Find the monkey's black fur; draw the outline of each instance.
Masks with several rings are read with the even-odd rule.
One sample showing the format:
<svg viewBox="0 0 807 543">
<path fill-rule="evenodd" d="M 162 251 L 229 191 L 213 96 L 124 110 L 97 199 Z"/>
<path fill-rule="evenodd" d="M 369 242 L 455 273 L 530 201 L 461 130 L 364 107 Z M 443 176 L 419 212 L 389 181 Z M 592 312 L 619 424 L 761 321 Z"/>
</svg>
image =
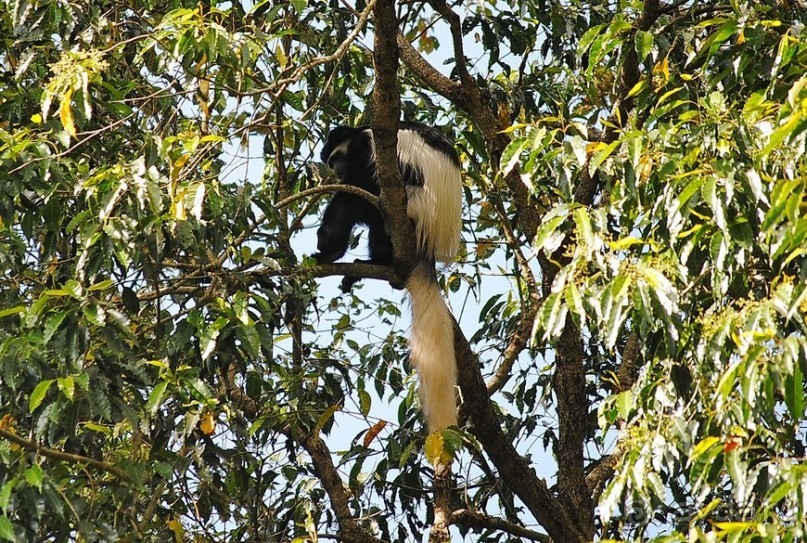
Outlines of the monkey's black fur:
<svg viewBox="0 0 807 543">
<path fill-rule="evenodd" d="M 357 260 L 356 262 L 390 265 L 393 261 L 393 252 L 391 240 L 385 229 L 383 216 L 377 208 L 361 196 L 344 192 L 334 194 L 327 206 L 318 233 L 317 253 L 312 256 L 320 263 L 331 263 L 343 257 L 348 248 L 352 231 L 356 225 L 365 225 L 368 229 L 368 240 L 369 260 Z M 327 163 L 343 183 L 361 188 L 376 196 L 380 194 L 375 163 L 372 132 L 368 126 L 355 127 L 339 126 L 330 132 L 321 154 L 322 161 Z M 418 123 L 400 122 L 399 127 L 399 138 L 402 130 L 416 133 L 426 145 L 444 155 L 459 169 L 459 160 L 451 142 L 436 129 Z M 422 165 L 416 162 L 402 160 L 399 153 L 399 167 L 406 187 L 422 187 L 424 183 Z M 342 284 L 342 290 L 347 291 L 357 279 L 346 277 Z"/>
</svg>

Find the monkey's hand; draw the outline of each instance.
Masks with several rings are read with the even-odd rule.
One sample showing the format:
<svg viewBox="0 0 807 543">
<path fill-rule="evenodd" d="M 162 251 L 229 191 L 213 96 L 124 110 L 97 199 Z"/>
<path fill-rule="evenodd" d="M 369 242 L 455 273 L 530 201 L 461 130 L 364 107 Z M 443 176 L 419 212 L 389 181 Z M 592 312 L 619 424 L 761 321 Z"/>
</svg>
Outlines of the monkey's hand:
<svg viewBox="0 0 807 543">
<path fill-rule="evenodd" d="M 345 276 L 340 284 L 340 288 L 343 293 L 348 293 L 351 291 L 354 284 L 362 279 L 361 277 L 353 276 Z"/>
<path fill-rule="evenodd" d="M 318 264 L 329 264 L 335 262 L 340 257 L 333 253 L 329 254 L 326 254 L 322 252 L 318 252 L 311 255 L 311 257 L 315 259 Z"/>
<path fill-rule="evenodd" d="M 312 255 L 318 264 L 327 264 L 332 263 L 341 258 L 345 253 L 348 247 L 349 241 L 350 231 L 343 228 L 337 228 L 324 222 L 317 231 L 317 246 L 318 252 Z"/>
</svg>

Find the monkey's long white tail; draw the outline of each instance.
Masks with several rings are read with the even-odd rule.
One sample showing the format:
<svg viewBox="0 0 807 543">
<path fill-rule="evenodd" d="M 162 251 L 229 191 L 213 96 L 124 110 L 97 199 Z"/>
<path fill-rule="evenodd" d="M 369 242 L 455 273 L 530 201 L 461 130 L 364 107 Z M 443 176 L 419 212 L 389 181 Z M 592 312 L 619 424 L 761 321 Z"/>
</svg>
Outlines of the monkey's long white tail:
<svg viewBox="0 0 807 543">
<path fill-rule="evenodd" d="M 410 342 L 410 354 L 411 360 L 419 375 L 419 394 L 430 432 L 437 432 L 457 423 L 457 407 L 455 398 L 457 379 L 457 372 L 453 338 L 453 320 L 438 285 L 433 263 L 421 261 L 413 271 L 408 280 L 406 286 L 411 295 L 412 323 Z"/>
</svg>

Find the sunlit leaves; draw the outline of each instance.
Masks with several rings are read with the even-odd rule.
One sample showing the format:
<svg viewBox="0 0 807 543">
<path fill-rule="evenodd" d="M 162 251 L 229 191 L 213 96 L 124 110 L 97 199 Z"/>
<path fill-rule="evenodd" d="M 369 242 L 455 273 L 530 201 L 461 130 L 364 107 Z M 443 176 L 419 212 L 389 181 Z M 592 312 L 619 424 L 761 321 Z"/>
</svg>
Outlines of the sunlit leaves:
<svg viewBox="0 0 807 543">
<path fill-rule="evenodd" d="M 71 2 L 10 2 L 3 25 L 5 83 L 0 90 L 0 277 L 0 383 L 5 427 L 41 446 L 127 467 L 138 485 L 117 486 L 113 474 L 1 445 L 0 538 L 37 541 L 140 539 L 145 541 L 333 538 L 339 527 L 311 458 L 289 430 L 317 434 L 334 445 L 328 455 L 350 491 L 350 509 L 367 530 L 386 542 L 422 537 L 431 501 L 429 460 L 450 460 L 458 467 L 455 505 L 531 525 L 488 465 L 480 444 L 467 456 L 457 433 L 421 435 L 415 381 L 406 363 L 405 312 L 399 293 L 369 280 L 344 296 L 301 275 L 299 260 L 315 250 L 311 226 L 321 201 L 306 198 L 278 210 L 276 202 L 322 181 L 315 157 L 328 126 L 368 122 L 372 83 L 370 31 L 363 31 L 338 60 L 323 63 L 356 27 L 356 12 L 317 1 L 234 3 L 131 3 L 114 10 L 91 0 L 81 11 Z M 406 67 L 400 70 L 404 116 L 452 130 L 463 160 L 467 216 L 463 259 L 444 274 L 455 314 L 471 335 L 483 376 L 493 375 L 533 326 L 532 343 L 514 359 L 508 382 L 492 395 L 502 426 L 528 461 L 544 462 L 542 446 L 557 445 L 553 351 L 571 322 L 580 330 L 589 415 L 599 408 L 600 429 L 586 432 L 586 468 L 600 474 L 597 454 L 617 453 L 616 470 L 602 496 L 597 537 L 640 540 L 661 532 L 672 540 L 787 540 L 802 520 L 805 344 L 805 46 L 801 9 L 796 2 L 662 3 L 655 23 L 641 30 L 642 3 L 571 2 L 451 4 L 460 14 L 468 68 L 500 124 L 498 163 L 493 165 L 485 127 L 453 108 Z M 443 22 L 428 6 L 399 3 L 403 35 L 446 59 L 445 75 L 458 75 Z M 621 71 L 636 57 L 638 83 L 625 90 Z M 523 230 L 524 204 L 541 210 L 532 230 Z M 596 191 L 582 205 L 578 192 L 590 186 Z M 509 535 L 488 532 L 485 540 L 504 541 Z"/>
<path fill-rule="evenodd" d="M 517 130 L 507 154 L 507 166 L 520 154 L 522 177 L 530 176 L 534 193 L 551 193 L 559 202 L 544 214 L 532 247 L 559 266 L 551 291 L 543 298 L 533 334 L 543 344 L 558 342 L 570 315 L 583 334 L 620 364 L 627 337 L 639 335 L 645 364 L 634 389 L 608 395 L 599 411 L 602 428 L 619 432 L 624 448 L 622 462 L 600 503 L 603 521 L 614 520 L 624 529 L 640 535 L 645 526 L 631 527 L 622 504 L 639 503 L 649 511 L 660 512 L 672 489 L 679 508 L 695 507 L 699 514 L 683 532 L 696 539 L 711 527 L 720 538 L 763 532 L 767 522 L 779 523 L 772 511 L 755 505 L 773 487 L 772 501 L 781 503 L 796 476 L 771 458 L 803 456 L 804 372 L 807 367 L 804 277 L 807 234 L 804 174 L 805 130 L 803 38 L 772 30 L 783 26 L 742 3 L 736 9 L 702 19 L 680 36 L 685 55 L 655 34 L 623 28 L 620 18 L 591 25 L 578 43 L 577 55 L 585 55 L 590 75 L 631 47 L 642 60 L 642 78 L 627 94 L 637 105 L 637 116 L 619 120 L 622 128 L 611 141 L 549 131 L 553 119 Z M 606 200 L 585 208 L 569 203 L 569 188 L 594 175 L 609 193 Z M 713 517 L 727 494 L 733 514 L 756 518 L 756 522 L 716 522 Z M 561 145 L 530 146 L 528 136 L 539 128 Z M 790 519 L 806 516 L 797 499 L 788 502 Z M 774 51 L 773 75 L 759 64 Z M 667 483 L 677 478 L 685 480 L 684 489 Z M 797 459 L 786 465 L 804 468 Z"/>
<path fill-rule="evenodd" d="M 442 464 L 449 465 L 452 461 L 456 453 L 461 449 L 462 443 L 461 436 L 454 430 L 448 429 L 440 432 L 436 432 L 429 434 L 426 439 L 424 447 L 424 452 L 427 458 L 432 465 Z"/>
<path fill-rule="evenodd" d="M 623 45 L 624 34 L 630 29 L 630 23 L 621 17 L 617 15 L 610 24 L 596 25 L 589 29 L 581 38 L 577 49 L 577 54 L 581 55 L 585 53 L 589 53 L 589 74 L 593 68 L 602 62 L 604 58 L 615 50 Z"/>
<path fill-rule="evenodd" d="M 100 74 L 109 66 L 102 52 L 96 50 L 80 51 L 66 51 L 60 60 L 52 66 L 53 76 L 47 85 L 42 96 L 42 119 L 47 119 L 52 101 L 56 98 L 59 102 L 59 112 L 61 121 L 64 128 L 69 135 L 75 137 L 77 133 L 72 106 L 75 92 L 82 108 L 83 121 L 89 120 L 92 115 L 92 106 L 89 86 L 91 81 L 95 83 Z"/>
<path fill-rule="evenodd" d="M 276 289 L 271 276 L 290 267 L 289 222 L 284 223 L 286 247 L 277 244 L 281 223 L 270 211 L 278 187 L 275 172 L 246 178 L 241 172 L 219 177 L 225 164 L 268 130 L 248 126 L 268 111 L 283 111 L 282 101 L 253 90 L 313 55 L 331 54 L 339 36 L 306 29 L 309 24 L 321 28 L 322 3 L 299 1 L 277 7 L 265 23 L 241 17 L 240 4 L 224 9 L 170 2 L 111 11 L 92 2 L 79 11 L 69 3 L 10 2 L 7 16 L 0 16 L 6 53 L 0 60 L 8 77 L 0 92 L 0 164 L 3 170 L 0 248 L 3 305 L 0 309 L 0 391 L 13 431 L 42 446 L 112 463 L 124 461 L 142 487 L 126 489 L 126 506 L 116 498 L 114 476 L 74 461 L 53 461 L 31 468 L 3 442 L 2 537 L 19 540 L 111 540 L 137 532 L 142 541 L 179 537 L 213 518 L 217 524 L 241 507 L 223 496 L 248 496 L 250 482 L 263 467 L 280 474 L 281 455 L 270 460 L 252 453 L 274 450 L 277 428 L 284 428 L 290 412 L 313 427 L 309 413 L 344 397 L 347 379 L 342 362 L 306 361 L 307 367 L 291 369 L 290 334 L 279 307 L 289 299 L 308 299 L 311 287 L 287 280 Z M 285 122 L 287 129 L 276 150 L 294 158 L 283 167 L 287 193 L 298 186 L 311 151 L 300 150 L 316 120 Z M 223 431 L 234 441 L 253 424 L 240 411 L 245 403 L 262 410 L 247 454 L 195 443 L 200 436 L 214 438 Z M 296 534 L 298 495 L 294 480 L 276 493 L 272 509 L 282 511 L 284 540 Z M 197 524 L 185 526 L 187 509 L 174 489 L 187 483 L 195 487 Z M 310 94 L 297 87 L 289 92 L 300 111 L 321 97 L 320 82 L 313 76 Z M 148 504 L 167 499 L 177 508 L 125 523 L 122 516 L 148 513 Z M 271 275 L 259 289 L 249 275 L 258 262 L 271 263 Z M 247 222 L 261 205 L 270 216 L 261 224 Z M 316 534 L 319 513 L 310 507 L 309 526 Z M 271 51 L 286 51 L 282 67 L 272 59 Z M 243 385 L 244 404 L 229 397 Z M 265 161 L 260 151 L 250 150 L 249 161 Z M 339 14 L 341 26 L 354 20 L 349 13 Z M 398 360 L 394 350 L 381 367 Z M 316 504 L 328 501 L 314 489 Z M 275 126 L 265 118 L 254 124 Z M 282 107 L 266 110 L 267 101 Z M 158 481 L 185 481 L 167 486 Z M 81 519 L 92 517 L 92 528 Z M 306 32 L 302 40 L 288 38 Z"/>
</svg>

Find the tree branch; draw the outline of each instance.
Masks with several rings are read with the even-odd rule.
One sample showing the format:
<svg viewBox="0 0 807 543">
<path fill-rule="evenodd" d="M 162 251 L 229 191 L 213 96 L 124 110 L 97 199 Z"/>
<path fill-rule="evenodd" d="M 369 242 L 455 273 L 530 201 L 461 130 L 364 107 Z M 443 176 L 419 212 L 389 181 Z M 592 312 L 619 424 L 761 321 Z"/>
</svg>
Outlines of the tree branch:
<svg viewBox="0 0 807 543">
<path fill-rule="evenodd" d="M 430 5 L 449 23 L 452 39 L 454 54 L 455 66 L 463 88 L 476 88 L 475 83 L 468 70 L 466 64 L 466 58 L 464 52 L 464 46 L 462 36 L 461 21 L 459 15 L 449 7 L 444 0 L 428 0 Z"/>
<path fill-rule="evenodd" d="M 275 203 L 273 207 L 276 209 L 280 209 L 289 205 L 298 200 L 313 196 L 329 193 L 338 192 L 345 192 L 357 195 L 365 199 L 377 208 L 380 208 L 380 199 L 371 193 L 359 187 L 346 184 L 329 184 L 304 190 L 289 196 Z"/>
<path fill-rule="evenodd" d="M 74 464 L 81 464 L 93 467 L 109 473 L 120 479 L 127 481 L 132 481 L 127 473 L 113 464 L 87 457 L 41 446 L 36 442 L 25 439 L 13 432 L 5 429 L 0 429 L 0 437 L 25 449 L 47 458 L 63 461 Z"/>
<path fill-rule="evenodd" d="M 641 343 L 639 334 L 634 328 L 629 335 L 622 353 L 622 359 L 617 371 L 617 393 L 631 389 L 636 380 L 641 366 L 639 361 L 639 357 L 641 353 Z"/>
<path fill-rule="evenodd" d="M 405 280 L 404 275 L 395 268 L 382 265 L 362 263 L 344 263 L 322 264 L 310 267 L 305 271 L 313 277 L 324 277 L 336 275 L 360 277 L 376 279 L 389 282 L 395 284 L 402 284 Z"/>
<path fill-rule="evenodd" d="M 351 511 L 349 505 L 350 495 L 333 463 L 330 453 L 324 441 L 317 435 L 305 435 L 301 429 L 293 428 L 285 432 L 290 438 L 300 443 L 311 458 L 315 473 L 329 497 L 340 528 L 339 539 L 348 543 L 381 543 L 379 540 L 366 533 L 361 527 Z M 236 371 L 235 366 L 230 365 L 227 372 L 223 377 L 221 391 L 236 402 L 236 405 L 251 417 L 255 417 L 259 410 L 257 404 L 235 385 Z"/>
<path fill-rule="evenodd" d="M 451 541 L 449 527 L 452 522 L 452 517 L 450 504 L 451 490 L 451 467 L 438 460 L 434 468 L 434 481 L 433 485 L 434 501 L 433 505 L 434 519 L 429 536 L 429 543 L 447 543 Z"/>
<path fill-rule="evenodd" d="M 400 58 L 407 67 L 424 85 L 445 98 L 462 109 L 468 111 L 465 95 L 460 84 L 451 80 L 438 71 L 419 54 L 403 34 L 398 33 L 397 40 Z"/>
<path fill-rule="evenodd" d="M 482 530 L 496 530 L 505 532 L 521 538 L 525 538 L 542 543 L 550 543 L 551 539 L 546 535 L 492 516 L 468 509 L 461 509 L 452 512 L 452 523 L 466 526 L 473 529 Z"/>
<path fill-rule="evenodd" d="M 350 46 L 364 29 L 371 14 L 375 8 L 376 0 L 369 0 L 364 10 L 359 14 L 359 18 L 354 29 L 350 33 L 347 37 L 337 48 L 332 54 L 315 58 L 300 66 L 295 69 L 291 76 L 279 80 L 274 82 L 267 88 L 257 89 L 248 93 L 242 93 L 242 97 L 253 94 L 263 94 L 267 92 L 279 95 L 283 92 L 291 85 L 297 82 L 311 69 L 324 64 L 340 60 L 347 51 Z"/>
<path fill-rule="evenodd" d="M 631 389 L 636 380 L 641 366 L 639 360 L 641 353 L 641 343 L 639 334 L 636 330 L 632 330 L 623 349 L 621 362 L 617 370 L 617 378 L 615 394 Z M 593 500 L 598 500 L 608 479 L 612 476 L 619 460 L 622 456 L 622 442 L 618 441 L 614 451 L 609 455 L 602 458 L 586 477 L 586 483 Z"/>
<path fill-rule="evenodd" d="M 556 365 L 553 380 L 553 391 L 556 397 L 556 408 L 558 419 L 558 440 L 555 450 L 558 466 L 558 474 L 557 478 L 559 497 L 570 509 L 578 524 L 592 538 L 594 534 L 593 513 L 593 504 L 585 480 L 585 471 L 584 450 L 589 408 L 586 396 L 586 374 L 582 341 L 580 332 L 570 315 L 567 319 L 556 348 Z"/>
<path fill-rule="evenodd" d="M 503 481 L 521 500 L 556 543 L 571 542 L 579 543 L 591 540 L 580 528 L 575 518 L 569 514 L 568 509 L 552 495 L 543 479 L 538 478 L 535 473 L 518 453 L 501 428 L 479 369 L 479 364 L 466 339 L 455 322 L 454 328 L 455 350 L 458 367 L 458 382 L 465 400 L 463 404 L 473 424 L 472 431 L 482 444 L 486 452 L 496 467 Z"/>
<path fill-rule="evenodd" d="M 619 128 L 625 125 L 629 111 L 634 107 L 634 98 L 628 96 L 629 92 L 639 81 L 641 74 L 639 68 L 639 60 L 632 37 L 625 41 L 627 49 L 621 70 L 620 79 L 620 86 L 616 103 L 613 121 L 606 130 L 605 138 L 606 142 L 615 141 Z M 661 14 L 659 7 L 659 0 L 644 0 L 642 12 L 637 23 L 637 30 L 648 31 Z"/>
<path fill-rule="evenodd" d="M 381 210 L 385 217 L 393 248 L 396 266 L 404 269 L 403 275 L 407 276 L 415 258 L 412 227 L 406 215 L 406 194 L 397 162 L 397 136 L 400 113 L 400 94 L 397 75 L 399 63 L 399 55 L 397 43 L 398 25 L 395 13 L 394 0 L 378 0 L 374 14 L 375 27 L 373 56 L 376 79 L 372 97 L 374 115 L 372 125 L 375 147 L 375 157 L 379 184 L 381 188 Z"/>
<path fill-rule="evenodd" d="M 590 537 L 594 534 L 592 493 L 585 477 L 584 449 L 588 416 L 588 404 L 585 391 L 586 377 L 583 348 L 581 335 L 571 317 L 567 317 L 564 330 L 557 345 L 556 368 L 553 383 L 557 402 L 559 439 L 556 454 L 558 461 L 558 486 L 560 498 L 573 509 L 577 521 L 584 526 Z M 624 126 L 629 112 L 634 106 L 633 99 L 627 96 L 640 78 L 639 59 L 631 40 L 625 40 L 627 49 L 620 72 L 620 86 L 611 122 L 603 135 L 603 140 L 607 142 L 616 141 L 619 135 L 619 127 Z M 574 201 L 587 206 L 591 206 L 600 187 L 599 175 L 589 175 L 587 168 L 580 178 L 574 194 Z M 560 257 L 542 261 L 545 290 L 549 288 L 559 269 L 554 262 L 564 262 L 563 255 L 573 240 L 569 237 L 556 254 Z M 645 31 L 649 30 L 660 14 L 658 0 L 645 0 L 636 28 Z"/>
<path fill-rule="evenodd" d="M 597 503 L 607 481 L 613 474 L 619 460 L 623 455 L 621 443 L 618 443 L 615 449 L 611 454 L 604 456 L 601 460 L 591 471 L 586 478 L 586 483 L 591 495 L 592 502 Z"/>
<path fill-rule="evenodd" d="M 494 201 L 494 206 L 500 219 L 506 241 L 510 244 L 517 261 L 520 273 L 527 289 L 527 296 L 523 303 L 521 315 L 517 330 L 513 333 L 502 355 L 502 361 L 487 384 L 488 392 L 492 394 L 502 388 L 509 378 L 512 367 L 520 354 L 526 347 L 532 335 L 535 317 L 541 302 L 541 298 L 535 277 L 515 235 L 509 224 L 509 220 L 500 201 Z"/>
<path fill-rule="evenodd" d="M 310 456 L 316 475 L 329 497 L 335 515 L 340 528 L 339 540 L 349 543 L 381 543 L 381 541 L 368 534 L 363 530 L 350 510 L 349 505 L 350 496 L 332 461 L 329 449 L 322 439 L 317 435 L 304 435 L 300 428 L 291 428 L 290 433 L 292 438 L 299 442 Z"/>
</svg>

